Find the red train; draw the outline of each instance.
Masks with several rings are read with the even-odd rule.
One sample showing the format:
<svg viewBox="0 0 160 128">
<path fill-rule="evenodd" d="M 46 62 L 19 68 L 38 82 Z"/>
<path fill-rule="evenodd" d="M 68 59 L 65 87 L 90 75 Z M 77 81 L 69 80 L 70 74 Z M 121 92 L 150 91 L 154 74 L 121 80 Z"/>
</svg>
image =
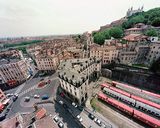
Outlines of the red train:
<svg viewBox="0 0 160 128">
<path fill-rule="evenodd" d="M 160 105 L 156 103 L 149 101 L 140 97 L 134 95 L 126 92 L 114 87 L 110 86 L 107 84 L 101 84 L 102 89 L 104 87 L 105 87 L 109 88 L 114 91 L 126 96 L 135 100 L 143 103 L 156 108 L 159 109 L 160 109 Z"/>
<path fill-rule="evenodd" d="M 98 98 L 112 105 L 122 111 L 130 115 L 131 116 L 132 116 L 137 119 L 140 120 L 145 123 L 154 128 L 160 128 L 160 122 L 159 120 L 152 117 L 139 111 L 128 106 L 114 99 L 108 97 L 104 94 L 103 93 L 99 93 L 98 96 Z"/>
<path fill-rule="evenodd" d="M 112 85 L 113 83 L 116 87 L 117 84 L 123 86 L 127 88 L 130 88 L 134 90 L 140 91 L 146 94 L 157 97 L 158 98 L 160 98 L 160 95 L 158 94 L 153 93 L 148 91 L 142 90 L 135 87 L 129 86 L 125 84 L 114 81 L 112 81 Z"/>
</svg>

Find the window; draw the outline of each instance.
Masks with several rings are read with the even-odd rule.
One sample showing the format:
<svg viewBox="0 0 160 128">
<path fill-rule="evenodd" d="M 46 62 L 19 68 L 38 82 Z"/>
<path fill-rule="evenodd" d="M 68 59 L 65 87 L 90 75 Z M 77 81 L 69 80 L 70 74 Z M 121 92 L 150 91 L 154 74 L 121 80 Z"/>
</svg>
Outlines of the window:
<svg viewBox="0 0 160 128">
<path fill-rule="evenodd" d="M 76 91 L 75 94 L 76 95 L 77 95 Z"/>
</svg>

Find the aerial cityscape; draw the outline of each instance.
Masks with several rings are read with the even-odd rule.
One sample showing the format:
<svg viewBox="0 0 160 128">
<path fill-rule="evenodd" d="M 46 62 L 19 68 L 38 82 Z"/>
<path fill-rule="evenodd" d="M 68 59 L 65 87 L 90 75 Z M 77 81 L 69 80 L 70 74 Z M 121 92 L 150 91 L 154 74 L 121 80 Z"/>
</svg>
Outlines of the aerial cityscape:
<svg viewBox="0 0 160 128">
<path fill-rule="evenodd" d="M 0 17 L 1 21 L 0 26 L 2 28 L 0 34 L 0 128 L 160 128 L 160 1 L 155 0 L 148 2 L 144 0 L 139 0 L 125 4 L 130 0 L 122 0 L 121 2 L 114 0 L 105 7 L 104 3 L 109 0 L 102 0 L 98 7 L 96 0 L 92 4 L 90 0 L 86 1 L 78 2 L 71 0 L 67 2 L 60 0 L 59 2 L 48 0 L 40 2 L 36 5 L 36 0 L 29 0 L 23 7 L 20 1 L 16 0 L 12 3 L 4 1 L 0 3 Z M 89 14 L 93 8 L 91 15 L 95 16 L 94 21 Z M 106 13 L 99 13 L 106 10 Z M 26 21 L 28 17 L 32 18 Z M 110 20 L 106 21 L 105 17 Z M 130 5 L 135 4 L 136 7 Z M 84 11 L 76 11 L 80 9 Z"/>
</svg>

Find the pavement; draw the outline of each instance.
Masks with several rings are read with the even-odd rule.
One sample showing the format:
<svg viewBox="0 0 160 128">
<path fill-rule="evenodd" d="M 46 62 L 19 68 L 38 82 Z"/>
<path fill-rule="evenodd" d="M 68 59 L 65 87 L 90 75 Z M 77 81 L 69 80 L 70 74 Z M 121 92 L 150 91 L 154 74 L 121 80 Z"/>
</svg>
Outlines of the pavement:
<svg viewBox="0 0 160 128">
<path fill-rule="evenodd" d="M 77 108 L 75 108 L 67 98 L 62 98 L 61 96 L 57 96 L 56 99 L 57 101 L 61 101 L 60 100 L 64 102 L 72 111 L 72 116 L 75 117 L 76 120 L 77 115 L 80 115 L 82 118 L 83 119 L 82 124 L 84 126 L 87 128 L 89 128 L 91 126 L 94 128 L 103 128 L 98 125 L 92 120 L 88 117 L 89 113 L 91 113 L 95 115 L 98 119 L 102 121 L 102 123 L 106 125 L 107 127 L 108 128 L 118 128 L 118 126 L 117 126 L 111 122 L 111 121 L 107 119 L 99 113 L 97 112 L 93 113 L 93 109 L 89 108 L 85 108 L 83 109 L 85 110 L 81 111 Z"/>
</svg>

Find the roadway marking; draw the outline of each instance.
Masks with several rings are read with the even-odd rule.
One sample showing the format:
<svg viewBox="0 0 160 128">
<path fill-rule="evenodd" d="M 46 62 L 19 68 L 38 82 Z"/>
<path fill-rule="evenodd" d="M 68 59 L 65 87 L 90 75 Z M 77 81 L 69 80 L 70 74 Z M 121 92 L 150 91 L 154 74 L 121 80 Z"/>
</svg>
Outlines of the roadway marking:
<svg viewBox="0 0 160 128">
<path fill-rule="evenodd" d="M 24 83 L 21 85 L 20 86 L 16 91 L 15 93 L 17 93 L 17 94 L 21 92 L 21 91 L 25 85 L 25 83 Z"/>
<path fill-rule="evenodd" d="M 33 86 L 24 91 L 19 94 L 19 98 L 20 97 L 29 92 L 37 88 L 38 90 L 37 86 L 39 85 L 37 84 Z M 53 81 L 53 80 L 57 80 L 58 78 L 57 77 L 55 78 L 50 79 Z M 24 86 L 26 84 L 22 85 Z M 47 87 L 46 85 L 45 87 Z M 40 87 L 40 89 L 41 89 L 41 88 Z M 22 87 L 22 88 L 23 88 L 23 87 Z"/>
</svg>

